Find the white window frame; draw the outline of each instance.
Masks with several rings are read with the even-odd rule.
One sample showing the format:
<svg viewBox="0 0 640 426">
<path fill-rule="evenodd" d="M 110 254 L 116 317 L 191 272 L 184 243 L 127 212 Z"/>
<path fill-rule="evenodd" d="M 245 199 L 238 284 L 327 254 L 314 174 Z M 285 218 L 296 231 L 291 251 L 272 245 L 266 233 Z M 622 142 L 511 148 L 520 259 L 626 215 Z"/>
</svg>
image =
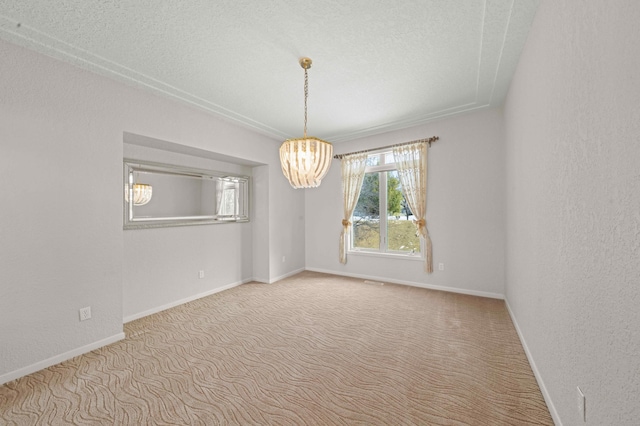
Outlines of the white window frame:
<svg viewBox="0 0 640 426">
<path fill-rule="evenodd" d="M 380 161 L 378 165 L 365 167 L 365 174 L 370 173 L 379 173 L 379 188 L 385 188 L 379 192 L 380 228 L 380 244 L 379 249 L 362 248 L 354 247 L 354 232 L 355 226 L 351 226 L 351 230 L 348 253 L 352 255 L 361 255 L 392 258 L 400 258 L 414 260 L 424 261 L 425 257 L 425 253 L 424 241 L 420 237 L 420 253 L 414 253 L 399 251 L 393 251 L 388 249 L 388 242 L 387 231 L 388 227 L 387 202 L 387 172 L 397 170 L 392 151 L 373 151 L 368 157 L 378 157 Z"/>
</svg>

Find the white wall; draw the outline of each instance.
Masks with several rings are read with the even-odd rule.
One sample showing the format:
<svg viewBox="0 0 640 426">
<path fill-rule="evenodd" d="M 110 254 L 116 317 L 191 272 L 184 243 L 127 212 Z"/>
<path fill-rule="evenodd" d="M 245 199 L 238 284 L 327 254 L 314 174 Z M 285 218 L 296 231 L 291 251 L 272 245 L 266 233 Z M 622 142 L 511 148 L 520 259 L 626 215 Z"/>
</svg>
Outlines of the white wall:
<svg viewBox="0 0 640 426">
<path fill-rule="evenodd" d="M 304 194 L 289 187 L 279 168 L 278 142 L 213 117 L 190 107 L 132 88 L 0 40 L 0 56 L 3 60 L 0 88 L 0 215 L 0 384 L 104 343 L 122 338 L 123 303 L 124 259 L 123 202 L 122 182 L 123 134 L 128 132 L 249 160 L 266 165 L 258 167 L 262 192 L 257 210 L 268 213 L 253 222 L 250 236 L 239 226 L 242 243 L 233 250 L 251 253 L 253 275 L 268 281 L 304 268 L 304 235 L 299 230 L 304 218 Z M 178 281 L 193 269 L 201 270 L 201 262 L 219 272 L 217 241 L 238 235 L 233 226 L 211 225 L 211 239 L 200 234 L 201 226 L 158 230 L 179 239 L 181 249 L 190 241 L 201 249 L 202 259 L 171 276 Z M 235 263 L 226 265 L 231 272 L 211 275 L 214 287 L 245 277 L 248 271 L 244 254 Z M 130 234 L 126 250 L 159 249 L 146 247 L 139 234 Z M 93 319 L 79 323 L 78 308 L 92 306 Z M 159 292 L 168 299 L 186 294 L 164 285 Z M 191 295 L 202 291 L 198 284 L 187 282 Z M 131 312 L 144 308 L 127 305 Z M 245 246 L 252 238 L 254 245 Z"/>
<path fill-rule="evenodd" d="M 283 175 L 279 161 L 279 156 L 269 170 L 269 215 L 270 222 L 277 222 L 280 226 L 269 226 L 269 282 L 273 282 L 305 269 L 305 200 L 304 195 L 307 190 L 299 189 L 293 189 Z M 274 153 L 278 155 L 279 144 Z M 291 195 L 292 191 L 296 197 Z"/>
<path fill-rule="evenodd" d="M 427 219 L 428 227 L 433 243 L 434 274 L 425 274 L 422 262 L 349 254 L 346 266 L 338 262 L 338 245 L 343 210 L 341 188 L 340 163 L 335 159 L 320 188 L 306 191 L 306 264 L 308 269 L 377 279 L 389 282 L 400 282 L 414 285 L 436 287 L 473 294 L 501 297 L 504 293 L 504 152 L 502 111 L 497 108 L 476 113 L 432 122 L 424 125 L 341 144 L 334 146 L 336 154 L 374 148 L 432 136 L 441 138 L 430 147 Z M 445 263 L 445 271 L 439 271 L 437 267 L 440 262 Z"/>
<path fill-rule="evenodd" d="M 208 293 L 248 281 L 253 278 L 253 250 L 247 249 L 252 247 L 252 222 L 246 223 L 225 223 L 213 225 L 144 229 L 133 229 L 124 231 L 123 290 L 123 314 L 125 322 L 135 319 Z M 124 148 L 124 158 L 150 161 L 242 175 L 252 175 L 251 167 L 125 143 Z M 204 271 L 204 279 L 199 278 L 199 271 Z"/>
<path fill-rule="evenodd" d="M 251 219 L 253 223 L 252 243 L 253 267 L 253 276 L 256 281 L 263 282 L 270 282 L 270 256 L 265 256 L 264 253 L 269 253 L 269 227 L 270 219 L 268 202 L 269 198 L 269 173 L 271 168 L 265 165 L 253 168 L 252 191 L 251 199 L 254 201 L 251 206 Z"/>
<path fill-rule="evenodd" d="M 640 425 L 640 80 L 638 72 L 640 68 L 640 2 L 633 0 L 600 1 L 546 0 L 540 5 L 505 106 L 507 157 L 507 299 L 549 399 L 551 410 L 558 424 L 581 425 L 576 402 L 576 386 L 580 387 L 586 396 L 587 425 Z"/>
</svg>

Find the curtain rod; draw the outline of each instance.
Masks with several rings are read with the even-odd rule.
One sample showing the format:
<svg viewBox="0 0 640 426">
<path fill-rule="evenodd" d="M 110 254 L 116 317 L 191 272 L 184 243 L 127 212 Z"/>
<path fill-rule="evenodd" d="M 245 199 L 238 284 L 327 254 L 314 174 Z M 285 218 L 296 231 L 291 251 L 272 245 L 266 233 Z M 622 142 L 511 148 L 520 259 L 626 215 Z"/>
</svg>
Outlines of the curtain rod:
<svg viewBox="0 0 640 426">
<path fill-rule="evenodd" d="M 341 154 L 334 155 L 333 159 L 341 159 L 346 156 L 354 154 L 358 154 L 382 150 L 384 149 L 407 145 L 422 142 L 427 142 L 431 147 L 431 143 L 439 140 L 439 136 L 434 136 L 429 138 L 416 140 L 408 142 L 396 144 L 375 148 L 364 150 L 349 153 Z"/>
</svg>

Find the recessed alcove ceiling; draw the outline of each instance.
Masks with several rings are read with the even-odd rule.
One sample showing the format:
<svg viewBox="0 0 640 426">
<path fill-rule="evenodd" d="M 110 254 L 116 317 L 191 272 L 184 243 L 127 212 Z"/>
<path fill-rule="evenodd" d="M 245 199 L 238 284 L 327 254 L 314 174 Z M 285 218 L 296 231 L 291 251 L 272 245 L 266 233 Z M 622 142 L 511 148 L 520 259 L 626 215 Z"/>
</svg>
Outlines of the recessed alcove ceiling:
<svg viewBox="0 0 640 426">
<path fill-rule="evenodd" d="M 264 165 L 265 164 L 241 158 L 230 156 L 219 153 L 179 144 L 150 137 L 126 132 L 123 133 L 123 142 L 126 144 L 136 145 L 171 152 L 203 158 L 244 166 L 252 167 Z"/>
<path fill-rule="evenodd" d="M 76 0 L 6 0 L 0 3 L 0 37 L 115 79 L 197 106 L 225 119 L 246 126 L 275 139 L 300 137 L 303 129 L 303 72 L 298 63 L 299 57 L 308 56 L 314 61 L 309 73 L 309 134 L 335 143 L 416 125 L 438 118 L 502 104 L 540 0 L 289 0 L 264 1 L 252 0 L 144 0 L 98 1 Z"/>
</svg>

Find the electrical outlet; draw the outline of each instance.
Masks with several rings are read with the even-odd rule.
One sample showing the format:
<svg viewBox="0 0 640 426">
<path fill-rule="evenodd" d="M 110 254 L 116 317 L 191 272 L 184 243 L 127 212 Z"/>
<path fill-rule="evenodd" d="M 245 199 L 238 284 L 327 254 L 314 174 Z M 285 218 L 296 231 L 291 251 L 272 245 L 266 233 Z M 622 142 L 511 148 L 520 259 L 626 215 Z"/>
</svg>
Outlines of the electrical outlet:
<svg viewBox="0 0 640 426">
<path fill-rule="evenodd" d="M 199 279 L 203 279 L 205 275 L 204 272 L 204 270 L 200 270 L 199 273 Z"/>
<path fill-rule="evenodd" d="M 577 388 L 577 406 L 579 414 L 579 416 L 582 422 L 586 422 L 586 398 L 578 386 Z"/>
<path fill-rule="evenodd" d="M 282 256 L 282 262 L 285 263 L 286 259 L 286 257 L 284 256 Z"/>
<path fill-rule="evenodd" d="M 444 263 L 440 263 L 438 264 L 438 268 L 440 271 L 444 271 L 445 269 L 445 265 Z"/>
<path fill-rule="evenodd" d="M 91 307 L 80 308 L 79 313 L 80 321 L 84 321 L 90 319 L 91 317 Z"/>
</svg>

